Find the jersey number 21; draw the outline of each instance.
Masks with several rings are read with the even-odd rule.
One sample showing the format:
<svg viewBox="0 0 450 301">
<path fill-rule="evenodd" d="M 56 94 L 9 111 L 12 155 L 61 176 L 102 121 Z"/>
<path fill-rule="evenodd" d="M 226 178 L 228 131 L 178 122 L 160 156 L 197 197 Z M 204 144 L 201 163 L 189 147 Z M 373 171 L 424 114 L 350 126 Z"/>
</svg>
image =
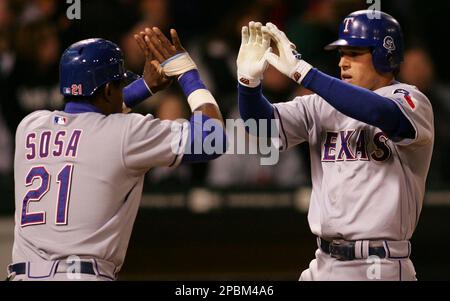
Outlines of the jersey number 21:
<svg viewBox="0 0 450 301">
<path fill-rule="evenodd" d="M 40 178 L 41 180 L 41 185 L 37 189 L 28 191 L 23 200 L 21 214 L 21 226 L 23 227 L 33 225 L 46 224 L 46 212 L 28 212 L 28 208 L 29 202 L 39 202 L 50 189 L 51 176 L 44 166 L 38 166 L 31 169 L 26 178 L 26 185 L 27 187 L 33 184 L 34 180 Z M 58 194 L 55 223 L 57 225 L 67 225 L 68 219 L 68 209 L 70 194 L 73 169 L 73 164 L 68 164 L 60 171 L 57 177 Z"/>
</svg>

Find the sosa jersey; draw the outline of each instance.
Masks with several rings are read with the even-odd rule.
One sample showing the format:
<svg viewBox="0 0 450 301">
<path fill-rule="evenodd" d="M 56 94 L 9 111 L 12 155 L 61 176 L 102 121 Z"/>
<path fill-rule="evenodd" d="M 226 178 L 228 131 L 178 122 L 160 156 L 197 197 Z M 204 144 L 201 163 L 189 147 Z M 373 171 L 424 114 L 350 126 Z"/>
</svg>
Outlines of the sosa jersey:
<svg viewBox="0 0 450 301">
<path fill-rule="evenodd" d="M 108 116 L 95 112 L 73 114 L 57 111 L 37 111 L 26 117 L 18 127 L 16 138 L 15 169 L 16 212 L 15 217 L 15 240 L 13 250 L 13 262 L 34 261 L 39 262 L 57 260 L 72 255 L 102 260 L 113 266 L 116 274 L 122 266 L 132 229 L 139 205 L 143 187 L 144 175 L 150 168 L 158 166 L 175 166 L 180 163 L 182 155 L 178 155 L 173 149 L 184 148 L 188 133 L 183 124 L 155 119 L 150 115 L 144 116 L 137 114 L 113 114 Z M 115 278 L 115 274 L 108 277 Z"/>
</svg>

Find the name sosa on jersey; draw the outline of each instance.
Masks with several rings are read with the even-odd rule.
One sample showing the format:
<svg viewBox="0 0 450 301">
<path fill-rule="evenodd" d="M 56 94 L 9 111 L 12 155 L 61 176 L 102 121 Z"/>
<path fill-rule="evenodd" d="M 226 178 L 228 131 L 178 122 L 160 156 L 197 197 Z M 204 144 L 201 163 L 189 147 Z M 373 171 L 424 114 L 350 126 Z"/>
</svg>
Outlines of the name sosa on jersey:
<svg viewBox="0 0 450 301">
<path fill-rule="evenodd" d="M 57 156 L 76 157 L 78 145 L 82 134 L 82 130 L 76 129 L 69 132 L 62 130 L 56 132 L 50 131 L 44 131 L 40 134 L 34 133 L 29 133 L 26 137 L 25 146 L 28 151 L 26 157 L 29 161 L 38 158 L 46 158 L 50 156 L 59 157 Z"/>
<path fill-rule="evenodd" d="M 373 144 L 373 149 L 369 147 L 372 146 L 366 142 L 367 135 L 365 130 L 344 130 L 339 132 L 327 131 L 324 139 L 323 146 L 322 162 L 358 161 L 370 161 L 370 159 L 380 162 L 388 160 L 391 156 L 392 152 L 387 142 L 389 139 L 384 132 L 376 132 L 372 140 Z M 356 137 L 355 142 L 351 144 L 352 137 Z M 368 149 L 372 151 L 369 153 Z"/>
</svg>

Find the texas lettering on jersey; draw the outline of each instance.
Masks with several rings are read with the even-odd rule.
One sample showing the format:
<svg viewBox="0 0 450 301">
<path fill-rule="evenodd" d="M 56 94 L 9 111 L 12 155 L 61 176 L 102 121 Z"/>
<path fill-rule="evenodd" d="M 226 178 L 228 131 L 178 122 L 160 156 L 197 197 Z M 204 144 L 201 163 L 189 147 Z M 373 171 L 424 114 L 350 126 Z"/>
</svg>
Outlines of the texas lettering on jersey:
<svg viewBox="0 0 450 301">
<path fill-rule="evenodd" d="M 310 147 L 312 191 L 308 216 L 308 220 L 312 231 L 316 236 L 331 237 L 341 237 L 347 240 L 376 239 L 383 237 L 392 240 L 401 240 L 410 239 L 418 221 L 425 192 L 425 182 L 431 158 L 434 136 L 433 111 L 429 99 L 415 87 L 400 83 L 395 84 L 378 89 L 375 93 L 391 100 L 411 123 L 416 133 L 414 139 L 390 140 L 382 129 L 347 116 L 338 111 L 325 100 L 316 94 L 299 97 L 290 102 L 274 104 L 276 117 L 280 118 L 283 150 L 307 141 Z"/>
<path fill-rule="evenodd" d="M 322 162 L 360 161 L 370 161 L 371 159 L 380 162 L 388 160 L 391 156 L 392 152 L 387 142 L 388 138 L 386 134 L 382 132 L 376 132 L 374 136 L 369 140 L 368 135 L 365 130 L 344 130 L 340 131 L 326 131 L 322 143 Z M 373 147 L 370 147 L 369 143 L 373 143 Z"/>
</svg>

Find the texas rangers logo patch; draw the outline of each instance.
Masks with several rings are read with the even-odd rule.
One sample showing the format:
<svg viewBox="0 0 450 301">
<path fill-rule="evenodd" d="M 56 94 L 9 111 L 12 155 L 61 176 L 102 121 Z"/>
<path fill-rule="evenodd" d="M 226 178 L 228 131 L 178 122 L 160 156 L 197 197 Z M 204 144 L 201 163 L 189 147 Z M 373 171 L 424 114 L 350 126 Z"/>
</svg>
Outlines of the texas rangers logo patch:
<svg viewBox="0 0 450 301">
<path fill-rule="evenodd" d="M 411 109 L 415 110 L 416 106 L 416 104 L 415 102 L 408 91 L 404 89 L 397 89 L 392 93 L 395 94 L 402 94 L 403 96 L 403 98 L 411 108 Z"/>
</svg>

